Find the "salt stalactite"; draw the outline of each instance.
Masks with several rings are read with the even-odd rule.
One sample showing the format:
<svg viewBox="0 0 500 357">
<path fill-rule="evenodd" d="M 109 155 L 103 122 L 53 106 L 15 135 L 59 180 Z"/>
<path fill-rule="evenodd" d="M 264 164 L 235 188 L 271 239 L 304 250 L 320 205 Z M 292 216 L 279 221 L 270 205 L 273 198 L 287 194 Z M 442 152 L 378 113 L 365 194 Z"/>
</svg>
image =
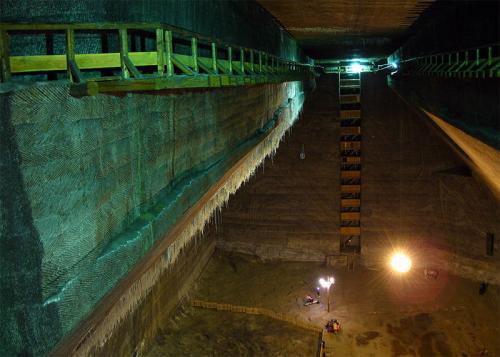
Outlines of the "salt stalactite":
<svg viewBox="0 0 500 357">
<path fill-rule="evenodd" d="M 215 212 L 227 203 L 230 196 L 235 193 L 242 184 L 247 182 L 254 174 L 259 166 L 264 162 L 266 158 L 274 156 L 280 143 L 288 129 L 294 124 L 300 113 L 297 109 L 302 107 L 304 96 L 300 91 L 293 99 L 288 101 L 286 106 L 280 108 L 276 127 L 258 144 L 247 154 L 245 160 L 196 214 L 191 221 L 153 266 L 134 282 L 115 304 L 106 316 L 86 334 L 82 337 L 81 341 L 73 352 L 73 356 L 88 356 L 100 348 L 106 343 L 128 314 L 132 313 L 139 304 L 148 294 L 164 272 L 168 270 L 175 262 L 183 248 L 196 236 L 202 234 L 208 221 L 213 218 Z"/>
</svg>

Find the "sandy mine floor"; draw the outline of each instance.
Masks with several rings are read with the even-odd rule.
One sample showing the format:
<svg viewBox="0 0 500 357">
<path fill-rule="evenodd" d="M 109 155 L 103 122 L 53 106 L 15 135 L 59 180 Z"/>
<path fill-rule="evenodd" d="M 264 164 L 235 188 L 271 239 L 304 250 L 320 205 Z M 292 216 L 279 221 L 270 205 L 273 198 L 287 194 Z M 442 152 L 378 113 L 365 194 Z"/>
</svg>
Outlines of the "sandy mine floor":
<svg viewBox="0 0 500 357">
<path fill-rule="evenodd" d="M 329 318 L 336 318 L 341 322 L 343 331 L 338 335 L 329 335 L 327 341 L 328 350 L 334 357 L 351 356 L 468 356 L 500 356 L 500 288 L 491 285 L 483 296 L 478 294 L 479 284 L 440 272 L 437 279 L 424 279 L 422 270 L 400 277 L 384 271 L 370 271 L 359 268 L 353 272 L 335 271 L 315 263 L 262 262 L 247 256 L 216 253 L 200 278 L 192 298 L 214 302 L 256 307 L 263 307 L 292 315 L 322 327 Z M 318 337 L 312 332 L 264 317 L 227 312 L 220 312 L 184 306 L 178 310 L 175 316 L 157 337 L 157 343 L 148 356 L 316 356 Z M 320 298 L 322 304 L 305 307 L 301 302 L 307 293 L 312 294 L 319 278 L 328 274 L 335 276 L 336 282 L 331 292 L 332 309 L 329 315 L 326 310 L 326 299 L 324 292 Z"/>
</svg>

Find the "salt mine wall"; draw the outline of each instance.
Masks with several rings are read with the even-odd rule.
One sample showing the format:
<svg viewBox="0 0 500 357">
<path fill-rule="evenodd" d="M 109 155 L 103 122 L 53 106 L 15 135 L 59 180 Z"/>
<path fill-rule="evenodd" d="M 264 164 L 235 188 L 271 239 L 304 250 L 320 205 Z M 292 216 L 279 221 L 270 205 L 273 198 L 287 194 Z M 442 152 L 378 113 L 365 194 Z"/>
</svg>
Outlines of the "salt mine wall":
<svg viewBox="0 0 500 357">
<path fill-rule="evenodd" d="M 409 105 L 387 86 L 385 76 L 380 74 L 363 74 L 361 89 L 363 152 L 362 160 L 361 261 L 366 266 L 384 268 L 391 253 L 398 248 L 413 254 L 414 264 L 419 269 L 425 267 L 460 275 L 475 280 L 499 283 L 498 246 L 491 257 L 486 252 L 486 233 L 499 234 L 499 203 L 480 182 L 476 181 L 464 164 L 433 127 Z M 339 244 L 339 162 L 337 108 L 337 76 L 323 76 L 313 97 L 306 105 L 303 117 L 280 147 L 275 157 L 236 194 L 221 214 L 221 224 L 217 231 L 217 246 L 224 250 L 244 252 L 265 259 L 327 261 L 327 256 L 338 254 Z M 305 160 L 298 158 L 304 143 Z"/>
<path fill-rule="evenodd" d="M 296 117 L 304 101 L 302 82 L 180 93 L 130 94 L 123 96 L 101 95 L 79 99 L 70 97 L 68 85 L 54 82 L 49 84 L 30 86 L 2 94 L 2 198 L 2 285 L 13 289 L 2 289 L 2 316 L 8 336 L 2 336 L 2 353 L 7 354 L 29 351 L 37 355 L 44 353 L 78 324 L 113 287 L 169 230 L 184 213 L 247 151 L 259 142 L 273 124 L 280 106 L 288 107 L 290 118 Z M 165 251 L 166 265 L 173 262 L 190 237 L 184 237 L 183 241 Z"/>
<path fill-rule="evenodd" d="M 213 213 L 278 145 L 282 136 L 297 118 L 304 100 L 304 91 L 314 83 L 291 82 L 209 90 L 190 90 L 102 95 L 80 98 L 70 96 L 67 73 L 16 75 L 11 82 L 1 85 L 0 174 L 0 285 L 8 288 L 0 290 L 0 317 L 4 324 L 0 337 L 0 355 L 46 355 L 56 346 L 55 355 L 95 353 L 104 345 L 133 353 L 148 347 L 153 329 L 137 323 L 145 311 L 153 311 L 159 324 L 186 293 L 214 249 L 213 240 L 196 238 Z M 306 61 L 295 40 L 254 1 L 82 1 L 39 1 L 0 1 L 0 22 L 57 23 L 156 23 L 168 24 L 231 44 L 266 51 L 286 59 Z M 56 31 L 43 34 L 11 33 L 10 56 L 65 53 L 65 33 Z M 104 34 L 81 31 L 75 37 L 75 53 L 120 52 L 117 32 L 109 31 Z M 132 51 L 156 51 L 154 35 L 144 30 L 129 33 L 129 46 Z M 176 53 L 190 53 L 190 47 L 179 40 L 174 43 Z M 85 76 L 99 76 L 103 73 L 85 72 Z M 206 50 L 200 43 L 200 55 L 207 55 Z"/>
<path fill-rule="evenodd" d="M 385 80 L 382 76 L 366 75 L 362 83 L 363 129 L 363 198 L 362 215 L 363 243 L 362 254 L 367 265 L 379 265 L 386 262 L 384 252 L 400 247 L 414 253 L 415 266 L 451 272 L 475 280 L 499 283 L 499 273 L 498 246 L 491 256 L 486 253 L 486 234 L 490 233 L 496 236 L 500 233 L 499 208 L 497 199 L 493 197 L 482 181 L 477 180 L 462 160 L 450 147 L 426 116 L 420 115 L 416 109 L 384 85 Z"/>
<path fill-rule="evenodd" d="M 333 77 L 320 77 L 318 89 L 305 105 L 304 119 L 298 122 L 280 147 L 277 154 L 273 159 L 266 162 L 265 167 L 254 176 L 249 183 L 242 187 L 222 212 L 221 224 L 217 231 L 218 247 L 225 250 L 235 251 L 258 256 L 264 259 L 277 259 L 307 261 L 323 261 L 326 255 L 338 254 L 339 248 L 339 165 L 339 153 L 337 141 L 339 127 L 335 119 L 337 111 L 337 83 Z M 305 160 L 300 159 L 301 150 L 305 155 Z"/>
</svg>

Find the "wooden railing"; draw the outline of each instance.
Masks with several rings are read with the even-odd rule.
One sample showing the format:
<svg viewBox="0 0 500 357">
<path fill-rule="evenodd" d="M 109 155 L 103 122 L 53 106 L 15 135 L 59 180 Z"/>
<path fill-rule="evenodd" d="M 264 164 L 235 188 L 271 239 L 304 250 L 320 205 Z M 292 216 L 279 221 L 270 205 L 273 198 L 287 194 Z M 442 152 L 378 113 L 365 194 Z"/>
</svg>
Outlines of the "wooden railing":
<svg viewBox="0 0 500 357">
<path fill-rule="evenodd" d="M 13 76 L 40 73 L 66 72 L 76 94 L 91 95 L 101 92 L 145 90 L 154 90 L 179 88 L 215 87 L 286 81 L 300 79 L 313 75 L 313 66 L 278 57 L 265 52 L 238 46 L 228 45 L 223 42 L 167 25 L 154 23 L 104 24 L 18 24 L 0 23 L 0 78 L 2 82 L 10 81 Z M 66 43 L 63 54 L 22 55 L 18 56 L 11 55 L 12 39 L 25 35 L 30 36 L 34 33 L 65 34 Z M 119 52 L 107 53 L 77 53 L 74 47 L 79 33 L 89 31 L 107 34 L 114 33 L 118 36 Z M 155 51 L 129 51 L 129 36 L 131 31 L 141 31 L 141 35 L 155 42 Z M 188 42 L 189 53 L 179 53 L 174 50 L 179 41 Z M 85 71 L 102 71 L 114 71 L 113 75 L 102 75 L 95 77 L 86 76 Z M 204 47 L 205 56 L 199 56 L 200 47 Z"/>
<path fill-rule="evenodd" d="M 401 50 L 397 51 L 388 58 L 388 65 L 393 65 L 395 70 L 400 66 L 408 73 L 420 75 L 448 77 L 469 78 L 496 78 L 500 77 L 500 44 L 493 44 L 485 46 L 469 49 L 408 58 L 401 57 Z"/>
</svg>

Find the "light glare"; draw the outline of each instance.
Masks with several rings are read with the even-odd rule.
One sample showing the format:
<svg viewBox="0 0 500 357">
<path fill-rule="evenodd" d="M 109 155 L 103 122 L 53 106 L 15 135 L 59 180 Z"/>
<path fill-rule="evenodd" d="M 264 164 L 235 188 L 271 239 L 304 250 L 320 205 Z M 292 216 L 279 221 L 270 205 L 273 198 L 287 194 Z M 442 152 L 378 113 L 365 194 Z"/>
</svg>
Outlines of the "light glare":
<svg viewBox="0 0 500 357">
<path fill-rule="evenodd" d="M 324 288 L 330 289 L 328 288 L 335 283 L 333 282 L 335 281 L 333 277 L 328 277 L 328 279 L 322 279 L 324 278 L 319 279 L 319 284 Z"/>
<path fill-rule="evenodd" d="M 396 271 L 400 273 L 404 273 L 408 272 L 411 268 L 412 264 L 411 260 L 409 257 L 402 253 L 395 253 L 391 259 L 391 267 Z"/>
<path fill-rule="evenodd" d="M 350 65 L 350 71 L 356 73 L 360 73 L 362 71 L 363 67 L 361 64 L 357 63 L 354 63 Z"/>
</svg>

